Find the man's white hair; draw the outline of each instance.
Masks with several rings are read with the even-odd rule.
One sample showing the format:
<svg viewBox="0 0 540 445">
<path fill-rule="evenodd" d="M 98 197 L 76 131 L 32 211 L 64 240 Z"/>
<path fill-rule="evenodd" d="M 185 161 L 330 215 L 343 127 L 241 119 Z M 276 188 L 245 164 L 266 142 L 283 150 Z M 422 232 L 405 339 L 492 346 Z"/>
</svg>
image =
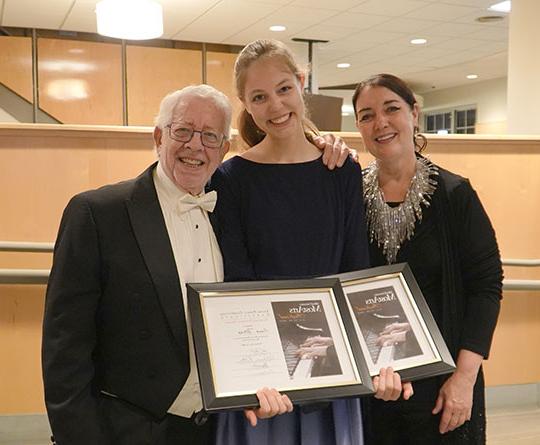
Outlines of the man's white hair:
<svg viewBox="0 0 540 445">
<path fill-rule="evenodd" d="M 224 120 L 224 134 L 226 139 L 230 139 L 230 128 L 232 116 L 232 108 L 229 100 L 225 94 L 210 85 L 202 84 L 198 85 L 191 85 L 175 91 L 165 96 L 161 102 L 159 112 L 155 120 L 155 124 L 158 128 L 162 129 L 171 123 L 174 109 L 179 102 L 189 97 L 198 97 L 212 100 L 214 103 L 223 114 Z"/>
</svg>

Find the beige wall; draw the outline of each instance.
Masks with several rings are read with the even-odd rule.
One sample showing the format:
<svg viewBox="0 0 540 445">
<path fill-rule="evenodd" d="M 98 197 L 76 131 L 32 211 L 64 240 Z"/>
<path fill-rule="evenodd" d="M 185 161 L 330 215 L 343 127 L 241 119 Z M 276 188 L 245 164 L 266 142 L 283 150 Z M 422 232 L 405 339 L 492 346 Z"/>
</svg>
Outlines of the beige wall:
<svg viewBox="0 0 540 445">
<path fill-rule="evenodd" d="M 524 134 L 540 134 L 540 121 L 537 107 L 540 100 L 540 89 L 538 80 L 540 76 L 540 56 L 539 58 L 540 34 L 538 30 L 538 17 L 540 17 L 540 2 L 536 0 L 519 0 L 513 2 L 509 29 L 508 48 L 508 132 Z"/>
<path fill-rule="evenodd" d="M 135 46 L 129 45 L 127 49 L 127 62 L 128 116 L 128 125 L 153 125 L 161 101 L 166 94 L 189 85 L 202 83 L 202 51 L 192 50 Z"/>
<path fill-rule="evenodd" d="M 135 176 L 156 158 L 152 149 L 151 128 L 102 127 L 91 131 L 84 127 L 0 124 L 0 204 L 4 217 L 0 218 L 0 240 L 23 241 L 54 241 L 62 210 L 70 197 L 80 191 Z M 540 207 L 534 204 L 540 201 L 540 138 L 529 140 L 453 137 L 430 137 L 430 152 L 433 160 L 454 171 L 470 177 L 492 219 L 504 257 L 540 258 L 540 233 L 535 222 L 540 220 Z M 3 360 L 0 370 L 0 414 L 43 412 L 40 360 L 41 324 L 45 286 L 0 285 L 0 356 Z M 526 383 L 540 381 L 540 358 L 530 352 L 530 346 L 540 344 L 540 292 L 508 292 L 505 297 L 492 355 L 486 366 L 488 384 Z M 28 254 L 0 253 L 0 268 L 50 268 L 50 254 Z M 540 278 L 540 270 L 509 269 L 505 271 L 508 278 Z M 343 134 L 351 145 L 361 149 L 361 142 L 355 134 Z M 370 156 L 362 153 L 363 165 Z"/>
<path fill-rule="evenodd" d="M 502 134 L 506 133 L 506 122 L 507 118 L 506 101 L 507 88 L 506 86 L 507 78 L 501 78 L 486 81 L 474 81 L 470 84 L 457 87 L 438 90 L 421 94 L 424 101 L 422 109 L 424 112 L 442 109 L 452 108 L 469 105 L 476 105 L 477 109 L 477 134 Z"/>
</svg>

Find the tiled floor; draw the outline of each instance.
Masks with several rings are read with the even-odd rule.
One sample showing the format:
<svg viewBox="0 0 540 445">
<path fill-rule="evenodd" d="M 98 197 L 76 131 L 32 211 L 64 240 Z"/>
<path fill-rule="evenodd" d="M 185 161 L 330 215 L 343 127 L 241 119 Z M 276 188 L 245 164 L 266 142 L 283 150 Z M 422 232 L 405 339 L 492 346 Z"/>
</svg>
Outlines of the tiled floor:
<svg viewBox="0 0 540 445">
<path fill-rule="evenodd" d="M 488 410 L 488 445 L 540 445 L 540 408 L 526 407 Z M 45 416 L 18 416 L 12 418 L 7 422 L 0 423 L 0 445 L 50 445 L 48 427 Z"/>
<path fill-rule="evenodd" d="M 492 410 L 488 412 L 488 445 L 540 445 L 540 408 L 528 407 L 530 408 L 522 408 L 502 409 Z"/>
</svg>

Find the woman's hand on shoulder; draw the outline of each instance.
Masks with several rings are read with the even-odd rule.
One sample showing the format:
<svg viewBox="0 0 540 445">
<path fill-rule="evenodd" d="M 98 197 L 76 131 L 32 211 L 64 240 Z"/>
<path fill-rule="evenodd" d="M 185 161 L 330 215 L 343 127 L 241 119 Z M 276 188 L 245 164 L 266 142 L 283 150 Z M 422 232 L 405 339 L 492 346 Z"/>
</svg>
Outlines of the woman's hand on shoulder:
<svg viewBox="0 0 540 445">
<path fill-rule="evenodd" d="M 264 419 L 269 418 L 292 411 L 293 407 L 292 403 L 287 395 L 281 394 L 275 389 L 271 388 L 261 388 L 256 393 L 259 400 L 259 408 L 244 409 L 244 413 L 246 418 L 253 427 L 257 425 L 258 419 Z"/>
<path fill-rule="evenodd" d="M 341 137 L 329 133 L 321 136 L 315 136 L 313 140 L 315 144 L 323 153 L 322 161 L 331 171 L 336 167 L 342 167 L 348 156 L 351 155 L 356 162 L 357 158 L 357 154 L 356 150 L 350 148 Z"/>
<path fill-rule="evenodd" d="M 379 375 L 373 378 L 373 384 L 375 391 L 374 397 L 386 401 L 396 401 L 401 395 L 404 400 L 408 400 L 414 393 L 413 387 L 411 382 L 402 382 L 399 374 L 390 367 L 386 368 L 381 368 Z"/>
</svg>

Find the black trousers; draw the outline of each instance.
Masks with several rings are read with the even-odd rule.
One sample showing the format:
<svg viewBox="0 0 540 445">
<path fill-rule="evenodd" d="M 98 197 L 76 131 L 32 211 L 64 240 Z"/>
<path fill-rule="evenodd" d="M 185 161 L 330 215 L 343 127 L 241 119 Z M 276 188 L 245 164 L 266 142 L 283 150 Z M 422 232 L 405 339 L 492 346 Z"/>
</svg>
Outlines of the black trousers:
<svg viewBox="0 0 540 445">
<path fill-rule="evenodd" d="M 215 438 L 215 416 L 210 415 L 205 423 L 199 426 L 195 422 L 195 415 L 191 418 L 185 418 L 169 414 L 161 421 L 157 421 L 144 412 L 118 399 L 104 397 L 100 403 L 104 428 L 112 444 L 119 445 L 213 445 Z"/>
</svg>

